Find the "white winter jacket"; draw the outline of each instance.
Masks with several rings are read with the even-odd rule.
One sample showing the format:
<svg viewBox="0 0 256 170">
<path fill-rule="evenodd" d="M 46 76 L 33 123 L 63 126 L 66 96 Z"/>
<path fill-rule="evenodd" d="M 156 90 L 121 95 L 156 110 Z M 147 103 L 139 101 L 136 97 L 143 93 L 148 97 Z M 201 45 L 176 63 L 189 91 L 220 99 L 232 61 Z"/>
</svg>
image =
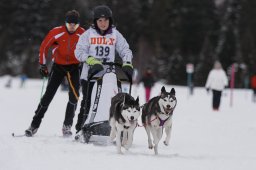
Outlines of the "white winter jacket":
<svg viewBox="0 0 256 170">
<path fill-rule="evenodd" d="M 228 85 L 228 79 L 226 75 L 226 74 L 223 69 L 212 69 L 209 74 L 207 80 L 205 87 L 208 88 L 215 90 L 222 91 L 225 87 L 226 86 Z"/>
<path fill-rule="evenodd" d="M 101 61 L 112 62 L 114 62 L 115 58 L 115 52 L 117 51 L 120 57 L 122 58 L 123 62 L 130 62 L 131 64 L 132 56 L 133 58 L 132 53 L 127 42 L 120 32 L 114 28 L 112 28 L 112 32 L 103 36 L 98 33 L 94 28 L 89 28 L 88 30 L 81 35 L 76 46 L 75 53 L 76 58 L 81 62 L 84 62 L 83 69 L 81 75 L 81 79 L 87 80 L 87 78 L 89 67 L 85 62 L 89 56 L 93 56 Z M 104 71 L 99 72 L 96 76 L 97 77 L 101 76 L 104 72 Z M 108 66 L 104 66 L 105 70 Z"/>
</svg>

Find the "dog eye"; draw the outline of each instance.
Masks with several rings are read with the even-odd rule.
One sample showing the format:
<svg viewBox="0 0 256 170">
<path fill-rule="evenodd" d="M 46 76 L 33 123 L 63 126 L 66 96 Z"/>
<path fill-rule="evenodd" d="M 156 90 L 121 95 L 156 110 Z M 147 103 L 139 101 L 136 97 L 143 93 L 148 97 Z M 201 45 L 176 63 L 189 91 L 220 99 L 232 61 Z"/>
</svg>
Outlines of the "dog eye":
<svg viewBox="0 0 256 170">
<path fill-rule="evenodd" d="M 166 102 L 168 100 L 164 99 L 162 99 Z"/>
</svg>

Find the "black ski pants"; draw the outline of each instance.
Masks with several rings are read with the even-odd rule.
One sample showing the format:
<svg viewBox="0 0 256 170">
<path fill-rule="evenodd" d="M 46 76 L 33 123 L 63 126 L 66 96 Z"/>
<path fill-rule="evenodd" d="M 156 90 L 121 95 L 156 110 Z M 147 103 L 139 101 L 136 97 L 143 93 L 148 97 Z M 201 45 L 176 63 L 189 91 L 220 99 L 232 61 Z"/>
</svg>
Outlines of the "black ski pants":
<svg viewBox="0 0 256 170">
<path fill-rule="evenodd" d="M 212 105 L 213 109 L 217 109 L 218 111 L 219 108 L 221 99 L 222 91 L 216 90 L 212 90 L 213 94 L 213 96 Z"/>
<path fill-rule="evenodd" d="M 81 102 L 80 113 L 79 111 L 77 123 L 75 127 L 77 131 L 77 132 L 81 130 L 83 124 L 87 118 L 89 113 L 91 102 L 91 98 L 93 87 L 95 83 L 96 82 L 89 82 L 88 84 L 88 81 L 82 79 L 81 82 L 83 98 Z"/>
<path fill-rule="evenodd" d="M 80 77 L 79 68 L 79 64 L 66 65 L 62 65 L 56 64 L 54 63 L 50 72 L 47 85 L 46 90 L 35 112 L 31 125 L 32 127 L 37 128 L 39 127 L 44 116 L 58 88 L 62 82 L 64 78 L 69 72 L 70 76 L 71 85 L 69 81 L 69 100 L 67 104 L 64 122 L 63 124 L 67 126 L 71 125 L 72 126 L 78 99 L 77 97 L 79 97 Z"/>
</svg>

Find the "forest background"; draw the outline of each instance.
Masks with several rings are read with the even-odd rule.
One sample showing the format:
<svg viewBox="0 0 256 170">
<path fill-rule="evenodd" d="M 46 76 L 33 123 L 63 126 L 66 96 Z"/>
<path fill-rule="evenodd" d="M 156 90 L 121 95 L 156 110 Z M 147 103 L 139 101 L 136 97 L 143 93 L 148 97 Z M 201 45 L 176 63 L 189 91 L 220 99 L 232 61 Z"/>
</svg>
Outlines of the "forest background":
<svg viewBox="0 0 256 170">
<path fill-rule="evenodd" d="M 222 64 L 226 72 L 230 76 L 231 65 L 234 64 L 236 73 L 235 88 L 248 88 L 250 77 L 256 73 L 256 21 L 254 17 L 256 16 L 256 1 L 248 0 L 159 0 L 79 0 L 21 0 L 17 1 L 13 0 L 0 0 L 0 76 L 7 74 L 13 76 L 24 74 L 32 78 L 39 78 L 38 65 L 38 54 L 40 45 L 46 34 L 54 27 L 64 24 L 65 14 L 68 10 L 75 9 L 79 11 L 81 15 L 81 26 L 86 29 L 90 26 L 92 17 L 91 13 L 95 6 L 103 4 L 107 5 L 112 9 L 113 13 L 114 22 L 117 28 L 124 36 L 127 40 L 134 55 L 133 63 L 135 68 L 137 68 L 141 76 L 146 67 L 152 67 L 157 80 L 161 80 L 169 84 L 183 85 L 187 85 L 187 79 L 186 66 L 190 63 L 194 65 L 193 80 L 193 86 L 204 86 L 208 74 L 215 60 L 219 60 Z"/>
</svg>

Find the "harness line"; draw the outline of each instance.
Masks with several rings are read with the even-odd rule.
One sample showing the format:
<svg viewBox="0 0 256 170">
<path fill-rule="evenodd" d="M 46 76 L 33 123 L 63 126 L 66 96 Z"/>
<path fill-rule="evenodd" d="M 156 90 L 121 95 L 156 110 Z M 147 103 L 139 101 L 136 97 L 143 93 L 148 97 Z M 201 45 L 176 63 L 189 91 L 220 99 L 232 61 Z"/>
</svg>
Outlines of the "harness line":
<svg viewBox="0 0 256 170">
<path fill-rule="evenodd" d="M 137 125 L 139 127 L 144 127 L 148 125 L 150 123 L 157 119 L 159 117 L 155 117 L 155 118 L 151 120 L 146 124 L 139 125 L 137 122 Z"/>
</svg>

